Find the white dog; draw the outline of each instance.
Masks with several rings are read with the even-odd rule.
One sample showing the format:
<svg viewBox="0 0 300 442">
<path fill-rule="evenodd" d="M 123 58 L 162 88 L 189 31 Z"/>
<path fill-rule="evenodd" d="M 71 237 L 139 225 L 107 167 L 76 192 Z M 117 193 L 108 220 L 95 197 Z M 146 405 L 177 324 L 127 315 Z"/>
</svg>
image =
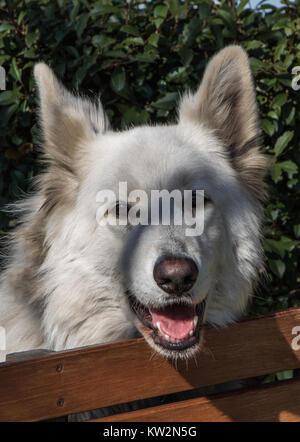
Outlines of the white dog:
<svg viewBox="0 0 300 442">
<path fill-rule="evenodd" d="M 140 332 L 155 350 L 168 358 L 188 358 L 201 348 L 203 322 L 224 326 L 240 316 L 248 305 L 262 260 L 261 235 L 262 200 L 265 194 L 263 179 L 265 160 L 259 149 L 259 132 L 256 102 L 247 56 L 239 46 L 229 46 L 217 54 L 209 63 L 198 91 L 184 95 L 179 106 L 177 124 L 139 127 L 120 132 L 112 132 L 100 103 L 95 104 L 84 98 L 72 96 L 58 81 L 49 67 L 42 63 L 36 65 L 34 73 L 40 96 L 40 117 L 47 168 L 38 178 L 36 193 L 15 207 L 20 214 L 20 224 L 13 235 L 10 251 L 10 259 L 2 275 L 0 290 L 0 325 L 7 330 L 7 353 L 37 348 L 60 350 L 86 345 L 106 343 L 136 336 Z M 205 190 L 204 231 L 200 236 L 186 236 L 186 225 L 125 225 L 99 224 L 96 215 L 98 208 L 97 193 L 105 188 L 118 194 L 119 182 L 126 182 L 129 190 L 142 189 L 149 195 L 152 190 Z M 119 218 L 124 201 L 117 201 L 106 216 Z"/>
</svg>

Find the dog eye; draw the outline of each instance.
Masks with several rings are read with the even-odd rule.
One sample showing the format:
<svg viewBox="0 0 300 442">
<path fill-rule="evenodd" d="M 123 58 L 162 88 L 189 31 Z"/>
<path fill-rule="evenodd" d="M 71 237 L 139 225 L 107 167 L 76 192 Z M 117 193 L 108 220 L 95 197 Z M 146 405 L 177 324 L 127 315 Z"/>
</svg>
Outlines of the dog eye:
<svg viewBox="0 0 300 442">
<path fill-rule="evenodd" d="M 126 214 L 127 217 L 130 207 L 127 203 L 126 203 L 122 201 L 117 201 L 115 208 L 116 218 L 119 219 L 122 215 Z"/>
</svg>

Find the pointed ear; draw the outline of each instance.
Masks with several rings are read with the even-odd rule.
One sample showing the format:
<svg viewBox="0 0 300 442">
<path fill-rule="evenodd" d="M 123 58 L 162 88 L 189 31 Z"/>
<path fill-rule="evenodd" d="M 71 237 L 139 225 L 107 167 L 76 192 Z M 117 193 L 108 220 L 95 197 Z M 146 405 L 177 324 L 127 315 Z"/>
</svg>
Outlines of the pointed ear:
<svg viewBox="0 0 300 442">
<path fill-rule="evenodd" d="M 40 116 L 46 154 L 51 160 L 56 161 L 66 166 L 73 162 L 77 159 L 87 142 L 93 139 L 97 133 L 102 133 L 107 129 L 108 122 L 100 102 L 94 103 L 85 98 L 77 97 L 68 92 L 57 79 L 51 69 L 45 63 L 38 63 L 34 69 L 34 74 L 38 89 L 40 101 Z"/>
<path fill-rule="evenodd" d="M 76 198 L 76 191 L 82 177 L 86 176 L 86 171 L 89 166 L 89 154 L 90 142 L 95 138 L 97 133 L 103 133 L 108 125 L 101 103 L 94 104 L 87 99 L 75 96 L 68 92 L 57 79 L 51 69 L 43 63 L 38 63 L 33 70 L 38 89 L 40 100 L 40 123 L 43 137 L 43 148 L 49 163 L 46 173 L 40 174 L 39 183 L 43 202 L 39 212 L 47 220 L 49 215 L 57 209 L 65 211 L 67 207 L 73 204 Z"/>
<path fill-rule="evenodd" d="M 257 108 L 251 73 L 247 56 L 244 50 L 238 46 L 228 46 L 213 57 L 206 68 L 202 82 L 198 90 L 194 95 L 188 94 L 183 97 L 179 110 L 179 123 L 201 124 L 213 131 L 226 147 L 233 166 L 239 173 L 244 182 L 256 197 L 262 198 L 264 191 L 263 177 L 266 167 L 266 160 L 259 150 L 259 129 Z"/>
</svg>

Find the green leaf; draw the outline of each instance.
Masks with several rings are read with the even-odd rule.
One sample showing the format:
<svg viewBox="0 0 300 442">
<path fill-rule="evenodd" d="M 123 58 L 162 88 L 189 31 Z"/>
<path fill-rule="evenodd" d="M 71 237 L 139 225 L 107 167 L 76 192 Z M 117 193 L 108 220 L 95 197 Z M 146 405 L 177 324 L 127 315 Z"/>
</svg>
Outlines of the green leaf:
<svg viewBox="0 0 300 442">
<path fill-rule="evenodd" d="M 268 119 L 264 119 L 261 121 L 261 125 L 264 131 L 267 135 L 272 136 L 274 134 L 275 130 L 276 127 L 274 123 Z"/>
<path fill-rule="evenodd" d="M 87 13 L 83 13 L 85 14 L 81 14 L 78 19 L 76 24 L 76 28 L 77 36 L 80 38 L 87 25 L 89 18 L 89 14 Z"/>
<path fill-rule="evenodd" d="M 27 12 L 28 11 L 25 10 L 21 11 L 18 17 L 17 21 L 18 25 L 20 25 Z"/>
<path fill-rule="evenodd" d="M 170 72 L 166 77 L 167 82 L 182 82 L 187 76 L 186 68 L 184 67 L 180 67 L 177 69 L 175 69 Z"/>
<path fill-rule="evenodd" d="M 294 377 L 294 371 L 292 370 L 287 370 L 280 372 L 276 373 L 276 376 L 279 381 L 291 379 Z"/>
<path fill-rule="evenodd" d="M 11 63 L 11 72 L 15 80 L 20 82 L 21 80 L 21 74 L 19 69 L 18 68 L 17 63 L 15 57 L 13 57 Z"/>
<path fill-rule="evenodd" d="M 93 36 L 92 41 L 92 45 L 96 47 L 104 48 L 109 46 L 116 42 L 116 40 L 115 39 L 103 34 L 99 35 L 97 35 Z"/>
<path fill-rule="evenodd" d="M 285 236 L 283 236 L 278 240 L 270 239 L 266 238 L 265 241 L 265 246 L 267 247 L 268 251 L 271 251 L 277 254 L 282 258 L 284 258 L 285 254 L 285 252 L 289 252 L 293 250 L 299 243 L 299 242 Z"/>
<path fill-rule="evenodd" d="M 127 126 L 133 124 L 139 125 L 140 124 L 146 124 L 148 121 L 150 117 L 147 111 L 139 109 L 132 107 L 129 108 L 124 106 L 124 108 L 122 112 L 122 119 L 125 126 Z"/>
<path fill-rule="evenodd" d="M 163 19 L 167 16 L 168 12 L 168 6 L 166 5 L 158 5 L 160 6 L 156 6 L 154 10 L 154 17 L 157 18 L 163 18 Z"/>
<path fill-rule="evenodd" d="M 254 73 L 256 73 L 264 69 L 264 63 L 258 59 L 254 57 L 250 57 L 249 59 L 251 68 L 252 69 Z"/>
<path fill-rule="evenodd" d="M 0 127 L 5 127 L 8 123 L 10 119 L 18 109 L 18 104 L 16 103 L 9 106 L 2 108 L 1 110 Z"/>
<path fill-rule="evenodd" d="M 278 120 L 279 116 L 278 115 L 275 111 L 269 111 L 267 115 L 268 116 L 274 119 Z"/>
<path fill-rule="evenodd" d="M 80 5 L 79 0 L 72 0 L 73 6 L 72 11 L 71 9 L 70 17 L 71 21 L 74 21 L 79 11 L 80 7 Z"/>
<path fill-rule="evenodd" d="M 224 22 L 228 27 L 230 29 L 235 27 L 235 24 L 233 20 L 232 15 L 230 12 L 220 9 L 219 9 L 217 13 L 223 20 Z"/>
<path fill-rule="evenodd" d="M 237 11 L 237 15 L 239 16 L 243 10 L 245 6 L 249 3 L 249 0 L 240 0 L 240 2 L 237 8 L 236 7 Z"/>
<path fill-rule="evenodd" d="M 276 253 L 278 255 L 282 258 L 284 258 L 285 254 L 285 250 L 280 246 L 280 241 L 266 238 L 264 242 L 264 246 L 267 251 L 270 252 Z"/>
<path fill-rule="evenodd" d="M 276 380 L 276 375 L 274 374 L 270 374 L 272 375 L 268 375 L 263 379 L 262 384 L 265 384 L 273 382 Z"/>
<path fill-rule="evenodd" d="M 24 58 L 33 59 L 39 58 L 38 57 L 38 55 L 33 48 L 29 48 L 31 49 L 26 48 L 24 51 Z"/>
<path fill-rule="evenodd" d="M 140 37 L 130 37 L 124 40 L 123 39 L 122 45 L 135 46 L 143 46 L 144 44 L 144 42 L 142 38 Z"/>
<path fill-rule="evenodd" d="M 194 56 L 194 52 L 190 48 L 184 47 L 178 51 L 181 61 L 184 65 L 189 65 L 192 61 Z"/>
<path fill-rule="evenodd" d="M 293 106 L 287 118 L 286 119 L 286 125 L 292 125 L 294 120 L 296 110 Z"/>
<path fill-rule="evenodd" d="M 6 31 L 9 30 L 13 30 L 15 29 L 13 25 L 6 23 L 5 24 L 1 24 L 0 27 L 0 31 L 1 33 Z"/>
<path fill-rule="evenodd" d="M 290 66 L 291 66 L 294 61 L 294 55 L 292 54 L 288 54 L 285 58 L 284 62 L 283 63 L 284 66 L 286 70 L 288 70 Z"/>
<path fill-rule="evenodd" d="M 210 14 L 211 8 L 211 4 L 205 2 L 201 2 L 198 7 L 199 15 L 202 20 L 204 20 L 208 18 Z"/>
<path fill-rule="evenodd" d="M 277 163 L 276 163 L 272 166 L 271 171 L 271 175 L 274 182 L 277 183 L 282 177 L 282 171 L 281 166 Z"/>
<path fill-rule="evenodd" d="M 271 270 L 275 275 L 281 279 L 285 273 L 286 267 L 284 262 L 280 260 L 269 260 L 269 265 Z"/>
<path fill-rule="evenodd" d="M 124 89 L 126 82 L 126 76 L 125 72 L 123 68 L 118 68 L 113 72 L 110 83 L 112 88 L 114 91 L 114 92 L 118 93 Z"/>
<path fill-rule="evenodd" d="M 4 106 L 12 104 L 18 102 L 19 96 L 19 94 L 14 91 L 5 91 L 0 93 L 0 106 Z"/>
<path fill-rule="evenodd" d="M 38 29 L 33 32 L 29 33 L 26 34 L 25 39 L 26 46 L 30 48 L 38 39 L 39 37 L 39 33 Z"/>
<path fill-rule="evenodd" d="M 156 108 L 168 110 L 168 109 L 172 109 L 174 107 L 176 102 L 178 98 L 178 93 L 176 92 L 167 92 L 165 96 L 161 98 L 156 101 L 151 103 L 152 106 Z"/>
<path fill-rule="evenodd" d="M 274 107 L 281 107 L 287 102 L 288 96 L 289 95 L 285 94 L 281 93 L 283 94 L 279 94 L 273 98 L 271 105 Z"/>
<path fill-rule="evenodd" d="M 290 160 L 286 160 L 288 161 L 280 162 L 279 164 L 282 169 L 288 173 L 289 178 L 292 178 L 293 174 L 297 173 L 298 172 L 298 168 L 297 164 Z"/>
<path fill-rule="evenodd" d="M 284 150 L 292 139 L 294 135 L 294 131 L 286 131 L 285 133 L 278 138 L 275 144 L 274 149 L 275 156 L 278 157 Z"/>
<path fill-rule="evenodd" d="M 138 28 L 133 26 L 125 25 L 123 25 L 120 29 L 120 31 L 124 32 L 130 35 L 136 36 L 136 37 L 140 36 L 140 33 Z"/>
<path fill-rule="evenodd" d="M 86 66 L 82 66 L 77 69 L 77 70 L 74 77 L 73 78 L 73 83 L 77 90 L 78 87 L 82 82 L 86 76 L 87 74 L 87 70 Z"/>
<path fill-rule="evenodd" d="M 91 10 L 90 15 L 93 16 L 108 14 L 118 13 L 119 11 L 119 9 L 117 7 L 109 5 L 102 4 L 98 4 Z"/>
<path fill-rule="evenodd" d="M 274 60 L 276 61 L 280 60 L 281 55 L 283 54 L 286 49 L 287 42 L 285 38 L 284 40 L 279 43 L 275 50 L 274 55 Z"/>
<path fill-rule="evenodd" d="M 181 6 L 178 0 L 167 0 L 168 6 L 170 10 L 171 14 L 175 15 L 173 16 L 178 16 L 180 13 L 182 9 L 182 4 Z"/>
<path fill-rule="evenodd" d="M 298 225 L 294 225 L 293 229 L 294 231 L 294 235 L 295 233 L 296 238 L 300 238 L 300 224 L 296 224 Z"/>
<path fill-rule="evenodd" d="M 245 49 L 248 50 L 261 48 L 263 46 L 263 42 L 258 40 L 251 40 L 253 41 L 245 42 L 244 45 Z M 250 0 L 247 0 L 247 4 L 248 2 Z"/>
<path fill-rule="evenodd" d="M 155 20 L 154 18 L 154 23 L 157 29 L 161 26 L 164 21 L 164 19 L 162 18 L 156 18 Z"/>
<path fill-rule="evenodd" d="M 297 246 L 299 243 L 300 242 L 291 239 L 291 238 L 284 236 L 282 236 L 280 240 L 280 246 L 286 250 L 288 251 L 292 251 L 296 245 Z"/>
<path fill-rule="evenodd" d="M 184 25 L 183 33 L 182 38 L 183 38 L 183 42 L 189 45 L 189 46 L 192 45 L 196 38 L 201 32 L 201 28 L 202 22 L 199 18 L 195 17 L 194 16 L 191 20 Z"/>
<path fill-rule="evenodd" d="M 153 46 L 156 47 L 158 46 L 158 41 L 160 37 L 160 35 L 155 33 L 153 33 L 153 35 L 152 33 L 148 39 L 148 43 Z"/>
</svg>

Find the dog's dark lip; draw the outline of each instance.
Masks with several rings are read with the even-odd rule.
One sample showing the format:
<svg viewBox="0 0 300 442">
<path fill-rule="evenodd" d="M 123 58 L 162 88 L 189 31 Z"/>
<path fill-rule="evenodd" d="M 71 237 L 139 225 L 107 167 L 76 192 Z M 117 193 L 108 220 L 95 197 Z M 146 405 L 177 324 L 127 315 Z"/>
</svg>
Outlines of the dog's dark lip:
<svg viewBox="0 0 300 442">
<path fill-rule="evenodd" d="M 201 331 L 203 324 L 204 315 L 206 302 L 206 299 L 199 303 L 195 305 L 195 312 L 198 317 L 198 321 L 194 331 L 194 334 L 183 340 L 178 342 L 171 342 L 163 338 L 158 332 L 157 328 L 155 328 L 152 322 L 151 314 L 147 306 L 140 303 L 133 294 L 128 291 L 127 294 L 129 301 L 130 306 L 132 310 L 143 325 L 152 330 L 152 338 L 154 343 L 165 349 L 173 351 L 182 351 L 192 347 L 198 344 L 200 340 Z M 183 302 L 182 304 L 187 304 L 187 302 Z"/>
<path fill-rule="evenodd" d="M 136 315 L 141 322 L 147 327 L 153 330 L 154 330 L 154 327 L 151 320 L 151 315 L 147 307 L 142 305 L 128 290 L 127 292 L 127 297 L 128 295 L 129 302 L 131 309 Z"/>
</svg>

